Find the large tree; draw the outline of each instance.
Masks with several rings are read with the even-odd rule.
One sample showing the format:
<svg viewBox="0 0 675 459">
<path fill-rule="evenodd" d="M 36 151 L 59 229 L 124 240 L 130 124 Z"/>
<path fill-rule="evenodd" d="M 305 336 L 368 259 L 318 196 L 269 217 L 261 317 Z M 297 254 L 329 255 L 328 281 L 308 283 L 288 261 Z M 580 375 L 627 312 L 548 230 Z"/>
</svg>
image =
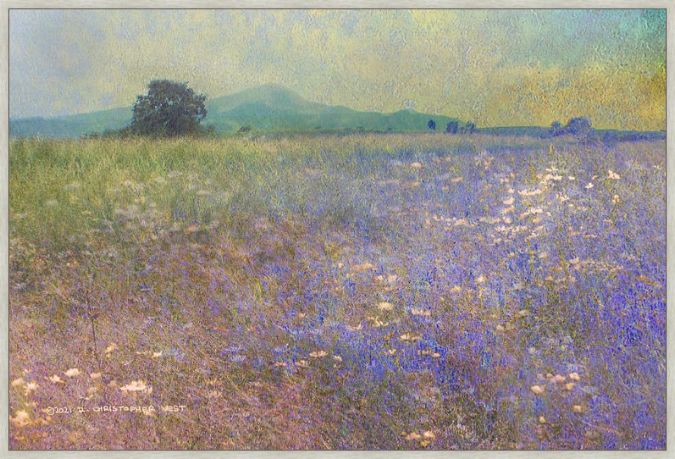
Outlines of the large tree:
<svg viewBox="0 0 675 459">
<path fill-rule="evenodd" d="M 187 84 L 166 80 L 155 80 L 150 82 L 147 94 L 138 96 L 133 108 L 133 117 L 130 129 L 135 134 L 171 137 L 195 133 L 199 130 L 199 124 L 207 113 L 205 106 L 206 95 L 196 94 Z"/>
</svg>

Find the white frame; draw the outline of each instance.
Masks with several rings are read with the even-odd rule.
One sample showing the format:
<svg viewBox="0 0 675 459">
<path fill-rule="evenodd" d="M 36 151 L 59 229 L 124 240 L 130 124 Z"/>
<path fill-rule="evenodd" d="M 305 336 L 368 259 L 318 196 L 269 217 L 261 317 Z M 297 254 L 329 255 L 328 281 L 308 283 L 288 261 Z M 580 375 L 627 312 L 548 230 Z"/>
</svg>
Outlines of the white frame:
<svg viewBox="0 0 675 459">
<path fill-rule="evenodd" d="M 489 9 L 540 8 L 550 9 L 565 8 L 667 8 L 667 114 L 672 113 L 675 96 L 672 89 L 675 82 L 675 73 L 672 68 L 675 61 L 675 19 L 675 3 L 663 0 L 328 0 L 320 3 L 302 0 L 0 0 L 0 24 L 4 25 L 0 40 L 1 45 L 0 70 L 2 103 L 0 103 L 0 118 L 5 128 L 0 130 L 0 391 L 0 458 L 39 457 L 63 458 L 67 457 L 96 458 L 122 457 L 134 459 L 160 457 L 179 459 L 215 457 L 230 458 L 360 458 L 422 457 L 430 459 L 453 458 L 488 458 L 539 459 L 544 457 L 557 458 L 668 458 L 669 450 L 675 448 L 672 436 L 675 435 L 675 416 L 667 416 L 667 451 L 590 451 L 586 452 L 574 451 L 395 451 L 320 451 L 298 452 L 276 451 L 96 451 L 60 451 L 56 452 L 36 451 L 8 451 L 8 238 L 8 77 L 8 30 L 9 8 L 176 8 L 186 9 L 199 8 L 344 8 L 422 9 L 451 8 Z M 675 221 L 675 199 L 667 199 L 667 305 L 667 351 L 669 368 L 675 340 L 675 282 L 674 278 L 675 252 L 673 225 Z M 675 155 L 667 154 L 667 196 L 675 196 Z M 674 151 L 675 118 L 667 115 L 667 151 Z M 675 371 L 668 371 L 668 414 L 674 405 Z"/>
</svg>

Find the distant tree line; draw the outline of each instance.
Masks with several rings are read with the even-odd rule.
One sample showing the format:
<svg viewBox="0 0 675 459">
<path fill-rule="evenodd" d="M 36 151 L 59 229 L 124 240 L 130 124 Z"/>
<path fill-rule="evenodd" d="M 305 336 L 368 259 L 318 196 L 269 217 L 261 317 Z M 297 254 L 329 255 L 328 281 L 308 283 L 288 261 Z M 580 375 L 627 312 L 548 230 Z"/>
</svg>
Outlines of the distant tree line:
<svg viewBox="0 0 675 459">
<path fill-rule="evenodd" d="M 555 136 L 570 135 L 581 138 L 590 138 L 594 132 L 590 119 L 586 117 L 573 117 L 564 126 L 558 121 L 554 121 L 549 128 L 548 135 L 555 137 Z M 444 133 L 453 134 L 470 134 L 476 132 L 476 127 L 475 123 L 470 121 L 461 126 L 459 121 L 454 120 L 447 123 Z M 435 120 L 430 119 L 426 125 L 429 130 L 435 131 L 437 126 Z M 503 128 L 508 132 L 509 128 Z M 546 129 L 544 128 L 536 128 L 539 129 Z"/>
<path fill-rule="evenodd" d="M 476 125 L 472 122 L 468 122 L 462 126 L 459 123 L 459 121 L 455 120 L 448 122 L 445 129 L 445 133 L 454 134 L 463 133 L 470 134 L 476 132 Z M 432 130 L 436 130 L 436 123 L 434 119 L 430 119 L 427 124 L 428 129 Z"/>
<path fill-rule="evenodd" d="M 587 136 L 593 132 L 593 130 L 590 119 L 583 117 L 576 117 L 570 119 L 564 127 L 558 120 L 552 123 L 549 131 L 551 136 L 572 135 L 578 137 L 583 137 Z"/>
</svg>

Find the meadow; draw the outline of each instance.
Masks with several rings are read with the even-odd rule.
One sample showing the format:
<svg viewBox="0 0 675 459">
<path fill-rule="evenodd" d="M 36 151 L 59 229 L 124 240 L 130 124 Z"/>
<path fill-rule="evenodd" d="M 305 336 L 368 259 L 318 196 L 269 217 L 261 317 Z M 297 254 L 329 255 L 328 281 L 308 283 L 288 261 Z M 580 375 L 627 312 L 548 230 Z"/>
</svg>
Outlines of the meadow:
<svg viewBox="0 0 675 459">
<path fill-rule="evenodd" d="M 10 449 L 664 449 L 666 440 L 666 167 L 665 140 L 592 144 L 571 138 L 540 139 L 525 136 L 364 134 L 343 136 L 152 140 L 13 140 L 10 145 L 10 413 Z"/>
</svg>

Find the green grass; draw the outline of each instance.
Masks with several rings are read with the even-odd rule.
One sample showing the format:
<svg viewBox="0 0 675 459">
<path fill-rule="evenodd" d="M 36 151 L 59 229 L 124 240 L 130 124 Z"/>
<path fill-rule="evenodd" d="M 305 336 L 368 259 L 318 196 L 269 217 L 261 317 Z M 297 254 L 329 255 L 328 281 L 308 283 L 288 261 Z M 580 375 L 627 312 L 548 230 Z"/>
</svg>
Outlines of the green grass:
<svg viewBox="0 0 675 459">
<path fill-rule="evenodd" d="M 407 160 L 431 150 L 441 154 L 465 151 L 467 138 L 428 134 L 413 136 L 393 135 L 383 136 L 371 135 L 340 137 L 297 137 L 291 140 L 238 139 L 216 140 L 85 140 L 71 141 L 15 140 L 10 145 L 10 204 L 12 233 L 41 246 L 74 246 L 86 239 L 88 231 L 105 231 L 126 213 L 128 222 L 145 222 L 165 229 L 174 225 L 209 224 L 216 220 L 226 225 L 248 221 L 252 218 L 290 213 L 307 217 L 329 225 L 352 222 L 354 216 L 367 217 L 373 210 L 361 198 L 361 190 L 368 185 L 372 173 L 386 172 L 390 160 Z M 491 147 L 495 139 L 474 137 L 470 144 L 472 152 Z M 532 147 L 542 144 L 535 139 L 521 142 Z"/>
</svg>

